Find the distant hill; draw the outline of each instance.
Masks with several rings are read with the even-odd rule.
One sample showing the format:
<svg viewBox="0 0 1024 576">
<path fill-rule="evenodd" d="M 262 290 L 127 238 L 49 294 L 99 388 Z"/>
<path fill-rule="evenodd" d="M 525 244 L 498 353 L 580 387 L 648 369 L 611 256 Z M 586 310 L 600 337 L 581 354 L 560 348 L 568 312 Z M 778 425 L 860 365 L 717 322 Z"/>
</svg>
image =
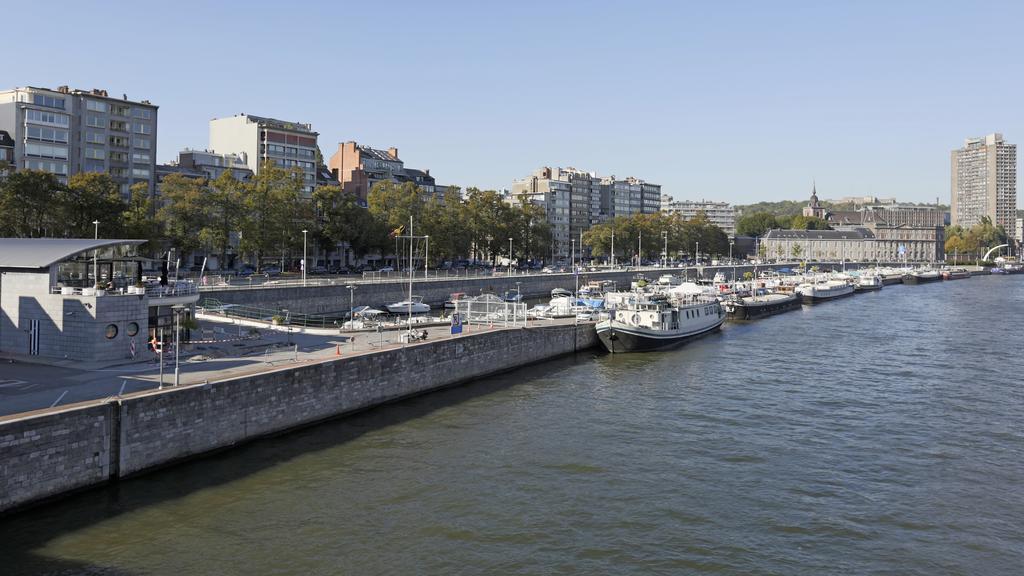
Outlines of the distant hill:
<svg viewBox="0 0 1024 576">
<path fill-rule="evenodd" d="M 761 212 L 766 212 L 775 216 L 794 216 L 801 215 L 803 208 L 807 206 L 809 200 L 784 200 L 772 202 L 760 202 L 752 204 L 735 206 L 738 216 Z M 827 200 L 821 200 L 820 205 L 831 211 L 853 211 L 860 205 L 853 203 L 838 203 Z M 906 202 L 905 205 L 930 206 L 935 204 Z M 940 210 L 949 211 L 949 206 L 939 205 Z M 1018 214 L 1024 214 L 1024 210 L 1019 210 Z"/>
</svg>

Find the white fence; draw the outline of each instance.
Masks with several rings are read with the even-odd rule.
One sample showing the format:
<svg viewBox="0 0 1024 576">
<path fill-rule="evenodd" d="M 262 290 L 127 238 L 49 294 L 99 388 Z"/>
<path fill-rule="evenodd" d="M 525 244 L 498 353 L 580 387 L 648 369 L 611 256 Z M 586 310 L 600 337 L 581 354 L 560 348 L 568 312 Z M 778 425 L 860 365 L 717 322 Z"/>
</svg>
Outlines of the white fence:
<svg viewBox="0 0 1024 576">
<path fill-rule="evenodd" d="M 526 303 L 506 302 L 492 295 L 485 295 L 480 297 L 456 301 L 456 307 L 455 312 L 459 314 L 463 323 L 479 325 L 498 325 L 507 327 L 526 326 L 527 317 L 526 313 L 527 307 Z"/>
</svg>

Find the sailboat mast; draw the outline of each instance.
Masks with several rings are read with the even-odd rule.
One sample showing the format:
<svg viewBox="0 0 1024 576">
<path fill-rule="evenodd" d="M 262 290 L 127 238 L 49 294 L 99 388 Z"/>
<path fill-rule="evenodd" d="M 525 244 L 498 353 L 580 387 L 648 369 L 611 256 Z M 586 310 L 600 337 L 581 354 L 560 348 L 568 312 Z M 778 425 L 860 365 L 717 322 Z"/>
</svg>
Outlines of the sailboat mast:
<svg viewBox="0 0 1024 576">
<path fill-rule="evenodd" d="M 413 266 L 413 249 L 414 245 L 413 224 L 413 217 L 410 213 L 409 240 L 410 238 L 409 261 L 409 269 L 410 273 L 408 291 L 408 322 L 410 334 L 412 329 L 412 308 L 413 304 L 412 297 L 412 289 L 414 269 Z"/>
</svg>

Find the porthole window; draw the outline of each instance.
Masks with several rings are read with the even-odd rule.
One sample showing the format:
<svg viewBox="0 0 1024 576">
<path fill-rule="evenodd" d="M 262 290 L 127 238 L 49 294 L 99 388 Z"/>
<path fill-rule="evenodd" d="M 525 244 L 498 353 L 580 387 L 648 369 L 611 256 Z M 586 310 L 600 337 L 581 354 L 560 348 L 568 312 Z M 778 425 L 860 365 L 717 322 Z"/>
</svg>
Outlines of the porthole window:
<svg viewBox="0 0 1024 576">
<path fill-rule="evenodd" d="M 133 337 L 137 335 L 139 328 L 138 324 L 135 322 L 130 322 L 127 326 L 127 336 Z"/>
<path fill-rule="evenodd" d="M 106 328 L 105 333 L 106 339 L 113 339 L 117 336 L 118 332 L 118 328 L 117 328 L 116 324 L 110 324 Z"/>
</svg>

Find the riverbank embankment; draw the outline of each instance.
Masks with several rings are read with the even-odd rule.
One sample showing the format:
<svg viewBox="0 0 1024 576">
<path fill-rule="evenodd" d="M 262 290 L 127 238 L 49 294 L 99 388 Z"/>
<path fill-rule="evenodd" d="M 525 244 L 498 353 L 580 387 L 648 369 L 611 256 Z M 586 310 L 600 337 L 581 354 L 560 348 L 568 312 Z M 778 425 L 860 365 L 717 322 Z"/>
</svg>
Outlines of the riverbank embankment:
<svg viewBox="0 0 1024 576">
<path fill-rule="evenodd" d="M 177 388 L 168 388 L 0 419 L 0 512 L 13 510 L 26 505 L 154 469 L 256 439 L 523 366 L 594 347 L 598 343 L 592 323 L 550 325 L 500 329 L 279 369 L 254 375 Z"/>
</svg>

